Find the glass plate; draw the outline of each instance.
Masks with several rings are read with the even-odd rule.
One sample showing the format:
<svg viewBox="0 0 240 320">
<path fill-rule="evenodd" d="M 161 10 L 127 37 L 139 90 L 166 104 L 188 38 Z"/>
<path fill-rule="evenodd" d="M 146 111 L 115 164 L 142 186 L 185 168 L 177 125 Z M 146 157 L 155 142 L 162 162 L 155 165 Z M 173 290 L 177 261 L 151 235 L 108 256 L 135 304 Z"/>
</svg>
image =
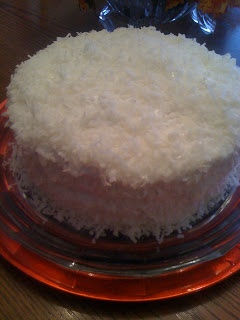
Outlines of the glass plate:
<svg viewBox="0 0 240 320">
<path fill-rule="evenodd" d="M 12 132 L 5 125 L 7 119 L 4 115 L 6 101 L 0 104 L 0 240 L 0 254 L 11 263 L 30 276 L 48 285 L 76 295 L 105 300 L 122 301 L 142 301 L 166 299 L 194 292 L 210 286 L 226 278 L 240 269 L 240 187 L 231 193 L 224 203 L 220 204 L 213 212 L 194 225 L 192 229 L 185 231 L 181 238 L 176 233 L 168 237 L 160 244 L 151 238 L 141 239 L 136 245 L 125 238 L 116 238 L 110 235 L 100 239 L 93 243 L 89 235 L 85 232 L 78 232 L 38 212 L 30 202 L 29 195 L 20 193 L 5 163 L 11 151 L 10 144 L 13 140 Z"/>
</svg>

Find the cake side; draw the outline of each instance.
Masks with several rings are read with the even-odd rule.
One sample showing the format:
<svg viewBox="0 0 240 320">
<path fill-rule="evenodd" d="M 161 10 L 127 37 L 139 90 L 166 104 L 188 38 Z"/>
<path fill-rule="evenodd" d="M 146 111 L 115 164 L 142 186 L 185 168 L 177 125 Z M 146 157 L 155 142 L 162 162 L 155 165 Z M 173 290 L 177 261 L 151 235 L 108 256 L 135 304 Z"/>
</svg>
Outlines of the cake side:
<svg viewBox="0 0 240 320">
<path fill-rule="evenodd" d="M 95 240 L 105 235 L 106 230 L 115 236 L 123 235 L 135 242 L 143 236 L 152 236 L 161 242 L 164 237 L 176 232 L 180 234 L 185 230 L 192 228 L 191 226 L 213 210 L 219 202 L 223 202 L 228 194 L 238 185 L 240 170 L 238 155 L 217 162 L 204 174 L 196 176 L 195 180 L 182 180 L 176 179 L 169 182 L 160 181 L 137 188 L 117 182 L 107 184 L 103 182 L 102 173 L 99 168 L 85 167 L 84 173 L 79 177 L 75 177 L 63 170 L 61 165 L 42 158 L 37 153 L 33 154 L 28 150 L 18 147 L 13 154 L 11 166 L 21 191 L 25 193 L 30 191 L 34 206 L 37 210 L 55 218 L 59 221 L 67 223 L 77 230 L 88 230 Z"/>
</svg>

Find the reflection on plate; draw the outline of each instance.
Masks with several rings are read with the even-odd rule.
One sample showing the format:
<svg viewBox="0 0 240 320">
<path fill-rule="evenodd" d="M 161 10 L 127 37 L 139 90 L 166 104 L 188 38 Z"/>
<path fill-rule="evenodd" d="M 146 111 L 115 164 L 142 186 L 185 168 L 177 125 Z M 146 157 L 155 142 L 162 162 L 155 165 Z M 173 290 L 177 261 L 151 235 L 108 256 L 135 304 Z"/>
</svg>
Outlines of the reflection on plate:
<svg viewBox="0 0 240 320">
<path fill-rule="evenodd" d="M 240 269 L 240 188 L 236 189 L 220 207 L 191 229 L 185 232 L 183 239 L 173 234 L 160 244 L 153 239 L 144 239 L 136 244 L 124 239 L 109 237 L 100 239 L 94 244 L 86 233 L 77 232 L 37 212 L 29 201 L 26 194 L 20 193 L 8 169 L 3 165 L 10 151 L 9 143 L 13 140 L 10 129 L 3 127 L 7 119 L 3 114 L 0 119 L 0 254 L 21 270 L 36 279 L 50 286 L 78 295 L 105 300 L 124 301 L 144 301 L 171 298 L 200 290 L 216 283 L 224 279 Z M 0 106 L 0 112 L 4 113 L 5 101 Z"/>
</svg>

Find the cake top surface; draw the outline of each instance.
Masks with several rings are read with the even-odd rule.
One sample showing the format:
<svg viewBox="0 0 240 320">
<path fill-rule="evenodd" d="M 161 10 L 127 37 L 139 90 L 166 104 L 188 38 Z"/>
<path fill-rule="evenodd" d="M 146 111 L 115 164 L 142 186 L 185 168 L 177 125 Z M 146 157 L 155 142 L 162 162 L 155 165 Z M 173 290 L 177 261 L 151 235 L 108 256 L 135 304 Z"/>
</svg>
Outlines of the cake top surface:
<svg viewBox="0 0 240 320">
<path fill-rule="evenodd" d="M 40 154 L 46 160 L 62 163 L 65 169 L 77 176 L 90 168 L 99 168 L 103 174 L 107 184 L 117 181 L 137 186 L 155 182 L 159 180 L 167 181 L 180 178 L 185 181 L 192 175 L 206 172 L 217 161 L 229 157 L 239 149 L 240 139 L 240 72 L 235 62 L 229 55 L 221 56 L 207 50 L 205 46 L 183 36 L 165 35 L 150 27 L 141 29 L 129 28 L 120 28 L 111 33 L 105 30 L 79 34 L 75 37 L 58 38 L 55 42 L 18 66 L 8 88 L 8 104 L 9 125 L 14 130 L 17 142 Z"/>
</svg>

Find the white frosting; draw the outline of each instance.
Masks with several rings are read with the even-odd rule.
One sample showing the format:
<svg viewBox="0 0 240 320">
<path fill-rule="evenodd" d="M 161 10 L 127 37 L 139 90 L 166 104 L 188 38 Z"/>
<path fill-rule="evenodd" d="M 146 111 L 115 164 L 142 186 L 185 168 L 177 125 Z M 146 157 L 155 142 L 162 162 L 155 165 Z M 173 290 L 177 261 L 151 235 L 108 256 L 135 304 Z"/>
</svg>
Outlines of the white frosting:
<svg viewBox="0 0 240 320">
<path fill-rule="evenodd" d="M 71 171 L 75 175 L 80 175 L 85 165 L 100 167 L 105 173 L 107 182 L 120 181 L 133 185 L 152 183 L 158 180 L 169 181 L 176 177 L 189 178 L 189 174 L 206 172 L 217 159 L 226 157 L 233 153 L 239 144 L 240 128 L 239 122 L 240 118 L 240 73 L 233 60 L 228 55 L 223 57 L 218 55 L 184 36 L 164 35 L 152 28 L 134 29 L 119 28 L 111 34 L 104 30 L 100 32 L 83 33 L 76 37 L 61 38 L 19 66 L 8 89 L 8 113 L 18 141 L 28 145 L 46 158 L 56 162 L 60 157 L 66 169 Z"/>
</svg>

